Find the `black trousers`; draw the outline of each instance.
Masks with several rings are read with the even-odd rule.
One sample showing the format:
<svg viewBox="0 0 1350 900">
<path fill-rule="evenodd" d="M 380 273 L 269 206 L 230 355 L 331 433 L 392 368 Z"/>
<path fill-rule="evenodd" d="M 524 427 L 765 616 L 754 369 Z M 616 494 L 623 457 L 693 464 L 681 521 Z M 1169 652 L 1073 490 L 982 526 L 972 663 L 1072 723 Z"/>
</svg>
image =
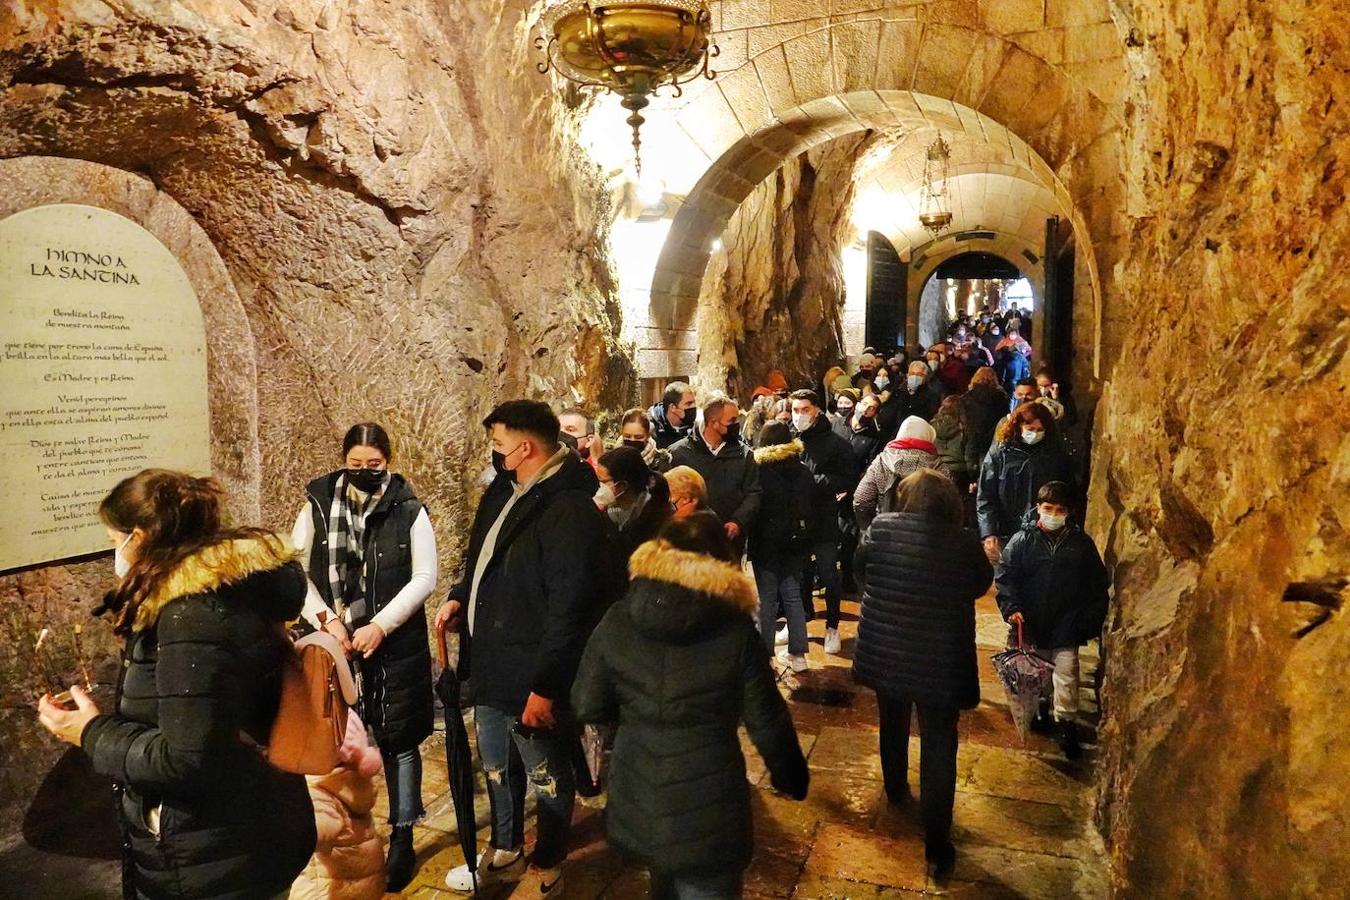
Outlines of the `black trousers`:
<svg viewBox="0 0 1350 900">
<path fill-rule="evenodd" d="M 920 808 L 927 852 L 931 858 L 950 843 L 957 769 L 958 729 L 959 709 L 915 703 L 910 699 L 878 695 L 880 718 L 880 752 L 886 793 L 893 798 L 899 798 L 907 792 L 908 743 L 912 708 L 917 705 L 920 731 Z"/>
</svg>

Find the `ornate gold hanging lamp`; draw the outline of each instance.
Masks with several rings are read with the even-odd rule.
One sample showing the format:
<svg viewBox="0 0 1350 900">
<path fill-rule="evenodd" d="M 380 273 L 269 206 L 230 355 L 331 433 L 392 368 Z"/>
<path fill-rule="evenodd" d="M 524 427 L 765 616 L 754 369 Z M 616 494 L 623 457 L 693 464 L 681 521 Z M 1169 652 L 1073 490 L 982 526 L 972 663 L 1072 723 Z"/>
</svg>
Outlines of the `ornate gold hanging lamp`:
<svg viewBox="0 0 1350 900">
<path fill-rule="evenodd" d="M 949 227 L 953 219 L 950 202 L 949 173 L 950 147 L 940 135 L 927 149 L 924 166 L 923 183 L 919 219 L 922 226 L 936 237 Z"/>
<path fill-rule="evenodd" d="M 640 111 L 648 105 L 650 95 L 663 86 L 673 86 L 676 97 L 682 94 L 680 86 L 698 77 L 715 78 L 709 62 L 720 52 L 711 40 L 712 20 L 706 0 L 551 0 L 541 19 L 541 34 L 534 43 L 546 59 L 536 67 L 543 75 L 553 70 L 580 86 L 609 90 L 622 97 L 621 105 L 629 111 L 637 169 L 641 174 L 640 127 L 645 121 Z"/>
</svg>

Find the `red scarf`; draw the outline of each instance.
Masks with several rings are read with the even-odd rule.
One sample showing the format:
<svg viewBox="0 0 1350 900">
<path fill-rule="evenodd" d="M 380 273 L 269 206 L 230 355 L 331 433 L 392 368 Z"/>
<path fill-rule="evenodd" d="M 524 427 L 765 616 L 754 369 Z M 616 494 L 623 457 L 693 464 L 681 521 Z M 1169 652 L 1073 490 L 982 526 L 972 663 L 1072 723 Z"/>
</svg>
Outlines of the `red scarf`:
<svg viewBox="0 0 1350 900">
<path fill-rule="evenodd" d="M 930 442 L 913 438 L 895 439 L 886 445 L 886 449 L 891 450 L 900 450 L 915 449 L 924 451 L 930 454 L 936 455 L 936 448 L 934 444 Z"/>
</svg>

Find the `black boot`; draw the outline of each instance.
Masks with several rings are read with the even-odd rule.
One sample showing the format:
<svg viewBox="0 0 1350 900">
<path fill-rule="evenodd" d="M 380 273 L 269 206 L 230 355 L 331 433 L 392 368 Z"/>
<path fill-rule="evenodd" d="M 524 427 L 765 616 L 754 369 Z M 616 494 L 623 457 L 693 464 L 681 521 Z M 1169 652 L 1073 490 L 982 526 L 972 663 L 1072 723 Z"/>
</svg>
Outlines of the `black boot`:
<svg viewBox="0 0 1350 900">
<path fill-rule="evenodd" d="M 1056 723 L 1056 739 L 1061 750 L 1067 759 L 1072 760 L 1081 759 L 1082 751 L 1073 722 L 1068 720 L 1063 720 Z"/>
<path fill-rule="evenodd" d="M 932 869 L 933 877 L 940 882 L 945 882 L 953 872 L 956 860 L 956 850 L 952 842 L 948 841 L 936 846 L 925 846 L 925 853 L 926 861 Z"/>
<path fill-rule="evenodd" d="M 386 891 L 392 893 L 399 892 L 410 883 L 414 874 L 415 862 L 415 854 L 413 846 L 413 829 L 411 825 L 394 826 L 391 834 L 387 860 L 386 874 L 387 878 Z"/>
</svg>

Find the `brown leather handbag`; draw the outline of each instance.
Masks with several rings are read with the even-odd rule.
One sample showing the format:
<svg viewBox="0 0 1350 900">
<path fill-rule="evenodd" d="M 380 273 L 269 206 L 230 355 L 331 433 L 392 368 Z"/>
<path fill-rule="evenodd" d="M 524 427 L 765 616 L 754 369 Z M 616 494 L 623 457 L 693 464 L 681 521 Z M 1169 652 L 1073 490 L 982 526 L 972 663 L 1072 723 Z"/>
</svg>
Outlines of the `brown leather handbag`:
<svg viewBox="0 0 1350 900">
<path fill-rule="evenodd" d="M 339 751 L 345 736 L 349 707 L 357 701 L 357 690 L 348 664 L 337 640 L 326 632 L 315 632 L 295 642 L 283 668 L 279 709 L 269 735 L 266 756 L 270 764 L 281 770 L 297 774 L 326 775 L 339 764 Z"/>
</svg>

